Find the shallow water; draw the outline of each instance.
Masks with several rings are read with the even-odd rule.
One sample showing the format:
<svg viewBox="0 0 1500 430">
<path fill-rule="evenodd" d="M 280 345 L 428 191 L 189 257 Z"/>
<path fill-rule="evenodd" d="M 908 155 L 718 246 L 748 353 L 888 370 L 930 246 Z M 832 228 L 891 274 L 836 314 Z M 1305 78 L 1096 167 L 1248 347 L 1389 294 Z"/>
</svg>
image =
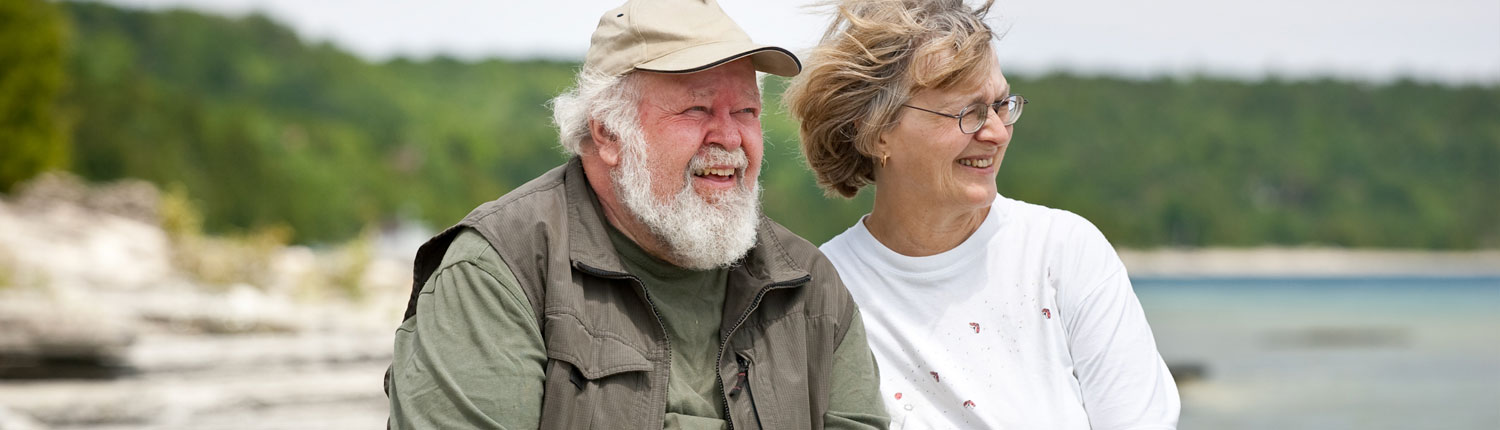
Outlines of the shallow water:
<svg viewBox="0 0 1500 430">
<path fill-rule="evenodd" d="M 1168 363 L 1202 365 L 1203 378 L 1179 383 L 1183 402 L 1182 429 L 1500 429 L 1500 277 L 1481 278 L 1206 279 L 1134 279 L 1135 288 L 1153 328 L 1162 355 Z"/>
</svg>

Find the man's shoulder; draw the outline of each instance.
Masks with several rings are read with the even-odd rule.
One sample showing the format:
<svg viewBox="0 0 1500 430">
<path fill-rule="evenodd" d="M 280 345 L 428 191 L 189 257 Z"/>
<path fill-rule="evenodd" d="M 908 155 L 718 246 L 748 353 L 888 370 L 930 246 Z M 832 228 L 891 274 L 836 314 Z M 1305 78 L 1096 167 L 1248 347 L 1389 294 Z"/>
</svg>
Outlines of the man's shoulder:
<svg viewBox="0 0 1500 430">
<path fill-rule="evenodd" d="M 775 237 L 783 247 L 788 248 L 789 251 L 794 250 L 798 252 L 806 252 L 808 247 L 815 251 L 816 247 L 808 241 L 776 221 L 766 216 L 762 216 L 763 227 Z"/>
<path fill-rule="evenodd" d="M 564 192 L 564 179 L 570 163 L 553 169 L 492 201 L 480 205 L 459 222 L 424 244 L 417 257 L 418 275 L 424 276 L 460 263 L 471 263 L 495 275 L 514 272 L 518 267 L 511 265 L 517 252 L 525 253 L 534 252 L 537 246 L 552 243 L 546 236 L 554 234 L 567 221 L 567 199 Z"/>
<path fill-rule="evenodd" d="M 495 249 L 480 233 L 471 228 L 464 228 L 454 238 L 446 250 L 439 266 L 439 271 L 457 264 L 468 263 L 493 273 L 499 270 L 504 263 Z"/>
<path fill-rule="evenodd" d="M 778 254 L 791 268 L 806 272 L 807 280 L 786 297 L 800 304 L 794 307 L 811 319 L 828 319 L 835 322 L 837 336 L 842 337 L 845 330 L 849 328 L 857 306 L 832 262 L 812 243 L 772 220 L 764 217 L 763 228 L 767 229 L 773 243 L 756 245 L 777 248 L 764 250 L 765 252 Z"/>
<path fill-rule="evenodd" d="M 849 294 L 833 264 L 819 248 L 807 240 L 767 217 L 763 217 L 763 228 L 767 229 L 775 243 L 760 245 L 776 248 L 764 250 L 769 253 L 779 254 L 793 268 L 807 272 L 811 279 L 805 285 L 815 292 L 814 296 L 828 296 L 849 299 Z M 840 303 L 844 300 L 835 300 L 834 303 Z"/>
<path fill-rule="evenodd" d="M 546 172 L 494 200 L 482 204 L 469 213 L 466 219 L 477 223 L 489 218 L 511 215 L 532 217 L 536 215 L 533 211 L 527 210 L 516 211 L 512 209 L 532 208 L 542 205 L 544 201 L 556 201 L 563 190 L 565 173 L 569 166 L 564 164 Z"/>
<path fill-rule="evenodd" d="M 769 252 L 781 254 L 795 267 L 811 272 L 826 265 L 831 270 L 831 265 L 820 249 L 809 241 L 768 217 L 763 217 L 763 225 L 775 242 L 764 245 L 776 248 L 766 250 Z"/>
</svg>

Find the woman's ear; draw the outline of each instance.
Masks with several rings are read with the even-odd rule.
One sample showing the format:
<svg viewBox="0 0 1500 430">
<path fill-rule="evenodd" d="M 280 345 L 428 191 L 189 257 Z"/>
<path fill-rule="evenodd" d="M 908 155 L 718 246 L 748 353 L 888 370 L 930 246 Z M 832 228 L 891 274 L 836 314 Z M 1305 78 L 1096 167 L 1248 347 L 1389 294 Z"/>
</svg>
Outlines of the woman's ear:
<svg viewBox="0 0 1500 430">
<path fill-rule="evenodd" d="M 886 133 L 881 133 L 874 144 L 870 154 L 869 154 L 877 168 L 882 168 L 886 166 L 890 156 L 890 145 L 887 140 Z"/>
<path fill-rule="evenodd" d="M 589 122 L 590 138 L 592 142 L 593 151 L 608 167 L 616 167 L 620 164 L 622 144 L 618 135 L 608 130 L 601 122 L 591 119 Z"/>
</svg>

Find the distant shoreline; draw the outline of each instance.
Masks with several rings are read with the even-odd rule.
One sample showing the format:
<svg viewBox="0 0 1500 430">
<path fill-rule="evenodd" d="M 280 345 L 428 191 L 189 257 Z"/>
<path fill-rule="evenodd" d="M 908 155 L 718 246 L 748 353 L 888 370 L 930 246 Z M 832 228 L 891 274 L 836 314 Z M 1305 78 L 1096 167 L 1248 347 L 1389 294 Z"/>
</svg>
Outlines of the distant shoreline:
<svg viewBox="0 0 1500 430">
<path fill-rule="evenodd" d="M 1262 248 L 1198 248 L 1120 249 L 1119 253 L 1132 277 L 1335 277 L 1358 276 L 1451 276 L 1455 277 L 1500 276 L 1500 250 L 1442 251 L 1384 249 L 1309 248 L 1266 247 Z"/>
</svg>

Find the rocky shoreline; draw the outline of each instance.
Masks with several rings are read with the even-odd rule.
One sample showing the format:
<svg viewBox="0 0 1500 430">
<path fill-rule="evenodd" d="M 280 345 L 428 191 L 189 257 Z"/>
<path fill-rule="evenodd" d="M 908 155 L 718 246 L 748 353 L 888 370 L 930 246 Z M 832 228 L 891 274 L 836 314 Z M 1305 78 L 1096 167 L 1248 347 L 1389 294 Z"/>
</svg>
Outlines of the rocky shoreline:
<svg viewBox="0 0 1500 430">
<path fill-rule="evenodd" d="M 260 236 L 216 237 L 202 235 L 183 213 L 173 213 L 171 197 L 138 180 L 92 187 L 65 175 L 49 175 L 23 187 L 16 195 L 0 199 L 0 429 L 380 428 L 387 414 L 381 379 L 392 355 L 392 332 L 399 323 L 409 285 L 410 261 L 378 252 L 378 239 L 324 249 L 285 245 Z"/>
</svg>

